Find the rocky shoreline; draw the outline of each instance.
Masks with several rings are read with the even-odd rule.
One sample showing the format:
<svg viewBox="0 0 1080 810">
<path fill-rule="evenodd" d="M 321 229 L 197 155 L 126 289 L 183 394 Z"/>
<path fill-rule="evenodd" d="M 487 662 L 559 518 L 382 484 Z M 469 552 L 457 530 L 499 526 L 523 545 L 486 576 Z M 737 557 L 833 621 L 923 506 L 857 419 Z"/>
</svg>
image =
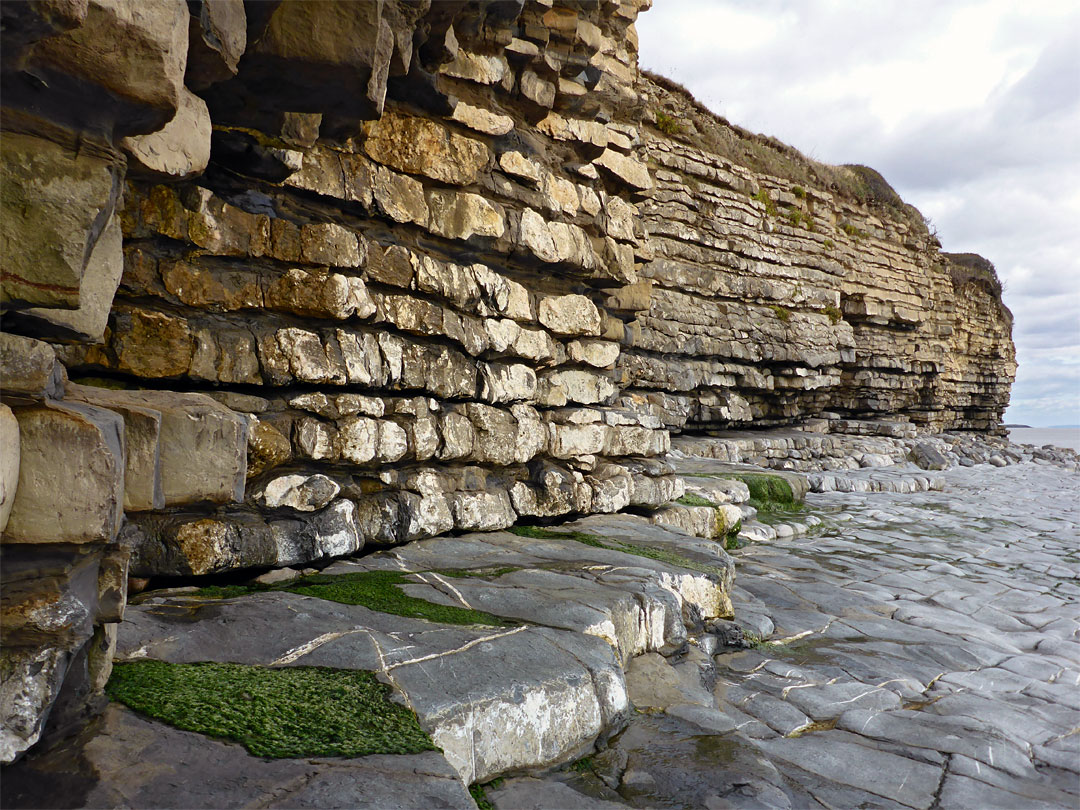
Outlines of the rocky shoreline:
<svg viewBox="0 0 1080 810">
<path fill-rule="evenodd" d="M 870 683 L 880 714 L 978 669 L 967 653 L 909 669 L 902 655 L 879 680 L 828 661 L 784 681 L 779 694 L 741 695 L 743 657 L 856 624 L 904 638 L 915 595 L 878 579 L 923 562 L 862 535 L 864 497 L 916 533 L 951 518 L 952 488 L 973 479 L 1071 488 L 1077 458 L 997 440 L 1016 370 L 1011 317 L 992 263 L 972 254 L 947 254 L 921 215 L 868 166 L 828 166 L 710 113 L 677 84 L 639 69 L 635 21 L 651 0 L 324 0 L 40 0 L 0 3 L 0 246 L 0 556 L 0 758 L 5 806 L 517 806 L 595 802 L 670 803 L 685 783 L 706 806 L 746 802 L 845 805 L 873 785 L 835 786 L 826 761 L 848 759 L 850 736 L 812 764 L 798 742 L 854 735 L 838 706 Z M 961 564 L 992 554 L 991 536 L 1021 534 L 1018 553 L 1047 565 L 1035 580 L 1063 579 L 1072 553 L 1052 544 L 1061 519 L 1024 512 L 1018 491 L 988 487 L 988 498 L 1011 507 L 979 542 L 962 534 L 923 573 L 964 594 Z M 893 799 L 923 807 L 926 785 L 977 752 L 957 751 L 945 766 L 899 738 L 874 742 Z M 972 606 L 997 633 L 977 660 L 1070 642 L 1064 617 L 1021 631 Z M 1003 747 L 1016 767 L 994 787 L 1041 782 L 1023 768 L 1060 768 L 1070 735 Z M 1068 674 L 1042 666 L 1017 690 L 1055 706 Z M 958 608 L 956 628 L 983 626 Z"/>
<path fill-rule="evenodd" d="M 497 808 L 556 807 L 1060 807 L 1076 800 L 1080 640 L 1077 526 L 1078 459 L 1075 453 L 1009 445 L 1004 439 L 943 436 L 916 440 L 942 450 L 947 462 L 929 489 L 841 489 L 807 494 L 802 505 L 748 504 L 765 469 L 686 455 L 671 460 L 690 493 L 716 504 L 674 503 L 652 516 L 593 516 L 558 525 L 436 538 L 333 563 L 318 574 L 326 581 L 366 582 L 374 575 L 392 575 L 399 594 L 449 613 L 411 619 L 399 606 L 366 607 L 364 591 L 352 605 L 296 584 L 312 579 L 289 569 L 242 586 L 147 592 L 133 598 L 118 632 L 117 665 L 154 660 L 178 665 L 215 660 L 272 669 L 315 667 L 372 671 L 400 697 L 441 752 L 361 757 L 260 758 L 235 743 L 172 727 L 116 703 L 77 737 L 6 768 L 3 784 L 5 807 L 357 807 L 472 807 L 477 797 Z M 737 532 L 694 538 L 696 512 L 722 513 L 727 505 L 742 514 Z M 772 453 L 796 440 L 789 434 L 710 440 Z M 832 457 L 836 476 L 863 482 L 859 457 Z M 909 461 L 885 465 L 900 481 L 929 475 Z M 1017 509 L 1018 492 L 1027 492 L 1038 508 Z M 463 625 L 452 611 L 474 611 Z"/>
</svg>

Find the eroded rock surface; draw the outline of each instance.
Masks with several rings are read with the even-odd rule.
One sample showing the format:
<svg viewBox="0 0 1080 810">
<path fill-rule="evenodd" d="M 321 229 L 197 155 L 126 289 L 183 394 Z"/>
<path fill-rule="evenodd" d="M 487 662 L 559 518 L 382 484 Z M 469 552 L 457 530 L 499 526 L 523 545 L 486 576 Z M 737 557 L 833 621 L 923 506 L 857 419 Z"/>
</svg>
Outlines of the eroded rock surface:
<svg viewBox="0 0 1080 810">
<path fill-rule="evenodd" d="M 53 0 L 3 7 L 2 400 L 19 426 L 19 470 L 5 458 L 3 494 L 5 581 L 16 614 L 43 598 L 83 607 L 30 635 L 5 634 L 4 727 L 20 727 L 1 757 L 11 761 L 44 734 L 55 705 L 57 732 L 99 699 L 127 580 L 233 574 L 246 569 L 308 564 L 455 532 L 498 531 L 519 523 L 631 512 L 653 516 L 656 528 L 632 532 L 652 542 L 676 526 L 701 539 L 802 534 L 803 522 L 768 525 L 733 499 L 672 506 L 686 491 L 667 455 L 679 431 L 777 425 L 879 430 L 885 415 L 904 441 L 944 428 L 996 430 L 1014 370 L 1011 325 L 991 266 L 977 257 L 943 255 L 922 224 L 875 173 L 818 166 L 698 112 L 684 96 L 638 71 L 634 19 L 648 3 L 419 3 Z M 604 603 L 614 651 L 621 660 L 655 646 L 655 625 L 629 632 L 621 606 Z M 811 470 L 816 449 L 781 456 L 778 444 L 726 461 Z M 879 488 L 879 468 L 902 449 L 896 444 L 861 450 L 869 480 L 814 488 Z M 950 443 L 958 462 L 1010 464 L 963 454 Z M 506 595 L 492 584 L 486 595 L 507 610 Z"/>
</svg>

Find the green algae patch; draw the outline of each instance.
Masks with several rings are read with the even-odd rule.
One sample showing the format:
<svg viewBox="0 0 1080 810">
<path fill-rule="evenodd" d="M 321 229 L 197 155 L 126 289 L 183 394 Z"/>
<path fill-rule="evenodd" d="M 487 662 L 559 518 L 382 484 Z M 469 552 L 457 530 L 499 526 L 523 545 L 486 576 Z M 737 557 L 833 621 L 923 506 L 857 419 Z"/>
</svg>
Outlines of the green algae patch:
<svg viewBox="0 0 1080 810">
<path fill-rule="evenodd" d="M 312 575 L 301 579 L 275 585 L 246 585 L 212 586 L 200 589 L 193 595 L 210 598 L 232 598 L 259 592 L 284 591 L 351 605 L 357 605 L 379 612 L 411 618 L 416 618 L 444 624 L 503 626 L 515 624 L 486 612 L 435 603 L 406 594 L 399 586 L 417 583 L 409 579 L 409 572 L 376 570 L 334 575 Z"/>
<path fill-rule="evenodd" d="M 153 660 L 116 663 L 106 689 L 108 696 L 138 712 L 184 730 L 239 742 L 254 756 L 277 758 L 324 756 L 354 757 L 375 754 L 412 754 L 438 749 L 409 709 L 390 700 L 391 688 L 379 682 L 372 672 L 318 667 L 271 668 L 225 663 L 174 664 Z"/>
<path fill-rule="evenodd" d="M 676 503 L 687 506 L 700 507 L 710 507 L 714 508 L 718 505 L 710 500 L 688 492 L 676 500 Z"/>
<path fill-rule="evenodd" d="M 764 473 L 733 473 L 716 476 L 740 481 L 747 485 L 750 494 L 749 505 L 753 507 L 761 514 L 801 512 L 804 507 L 796 498 L 789 482 L 781 476 Z"/>
<path fill-rule="evenodd" d="M 651 546 L 642 546 L 632 545 L 609 539 L 602 539 L 598 536 L 576 531 L 559 532 L 532 526 L 513 526 L 508 531 L 519 536 L 541 539 L 570 540 L 594 547 L 633 555 L 684 568 L 709 575 L 723 577 L 725 572 L 716 566 L 689 559 L 671 551 Z"/>
<path fill-rule="evenodd" d="M 492 579 L 497 578 L 506 574 L 518 571 L 523 570 L 521 566 L 505 566 L 503 567 L 495 567 L 476 569 L 434 569 L 422 573 L 430 573 L 453 578 L 475 578 L 479 577 Z"/>
</svg>

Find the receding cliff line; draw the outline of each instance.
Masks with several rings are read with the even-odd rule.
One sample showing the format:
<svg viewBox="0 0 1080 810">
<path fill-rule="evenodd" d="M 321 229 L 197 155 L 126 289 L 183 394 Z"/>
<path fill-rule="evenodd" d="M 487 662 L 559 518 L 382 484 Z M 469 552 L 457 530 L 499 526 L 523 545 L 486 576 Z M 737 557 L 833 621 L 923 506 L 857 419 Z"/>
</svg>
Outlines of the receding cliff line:
<svg viewBox="0 0 1080 810">
<path fill-rule="evenodd" d="M 641 2 L 307 2 L 44 0 L 2 6 L 2 369 L 0 512 L 4 585 L 0 760 L 11 761 L 43 735 L 75 727 L 99 705 L 130 581 L 294 565 L 447 533 L 630 509 L 648 514 L 683 494 L 666 456 L 673 432 L 793 424 L 822 415 L 901 418 L 928 430 L 997 428 L 1014 371 L 1011 324 L 990 270 L 973 260 L 942 254 L 918 218 L 873 172 L 813 165 L 789 148 L 744 132 L 700 110 L 682 91 L 638 71 L 634 26 Z"/>
</svg>

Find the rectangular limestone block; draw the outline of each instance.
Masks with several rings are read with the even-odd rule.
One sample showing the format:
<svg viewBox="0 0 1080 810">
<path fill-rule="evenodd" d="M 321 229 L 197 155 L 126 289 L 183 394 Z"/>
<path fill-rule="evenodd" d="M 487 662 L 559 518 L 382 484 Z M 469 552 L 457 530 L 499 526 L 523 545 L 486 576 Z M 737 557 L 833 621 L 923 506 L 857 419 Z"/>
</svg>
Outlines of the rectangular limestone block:
<svg viewBox="0 0 1080 810">
<path fill-rule="evenodd" d="M 67 105 L 61 112 L 77 120 L 88 117 L 113 123 L 112 132 L 115 137 L 155 131 L 171 119 L 176 112 L 186 66 L 190 12 L 184 0 L 89 0 L 84 23 L 65 33 L 38 41 L 27 54 L 27 65 L 33 75 L 42 77 L 52 92 L 51 102 Z"/>
<path fill-rule="evenodd" d="M 4 543 L 76 543 L 109 542 L 115 539 L 122 517 L 124 463 L 123 422 L 120 416 L 107 410 L 83 403 L 50 403 L 14 409 L 20 432 L 20 457 L 18 485 L 3 539 Z"/>
<path fill-rule="evenodd" d="M 126 448 L 126 459 L 124 479 L 124 511 L 136 511 L 162 509 L 165 505 L 165 500 L 160 469 L 161 411 L 152 408 L 134 404 L 125 396 L 128 392 L 79 385 L 69 384 L 66 391 L 66 398 L 110 409 L 119 414 L 124 420 Z"/>
<path fill-rule="evenodd" d="M 121 166 L 90 149 L 80 153 L 45 139 L 19 133 L 5 133 L 0 145 L 0 255 L 2 259 L 2 281 L 0 301 L 74 310 L 80 303 L 80 290 L 89 259 L 113 211 L 120 189 Z"/>
<path fill-rule="evenodd" d="M 222 503 L 243 501 L 246 476 L 247 452 L 247 420 L 204 394 L 146 390 L 142 391 L 103 391 L 95 395 L 101 404 L 132 406 L 160 413 L 160 437 L 159 452 L 160 478 L 166 506 L 203 502 Z"/>
<path fill-rule="evenodd" d="M 33 318 L 47 334 L 65 340 L 98 343 L 102 342 L 112 302 L 123 272 L 124 262 L 121 227 L 118 217 L 114 213 L 95 245 L 88 261 L 80 284 L 79 305 L 77 309 L 32 308 L 21 313 L 25 317 Z"/>
<path fill-rule="evenodd" d="M 18 422 L 8 406 L 0 404 L 0 533 L 5 529 L 11 510 L 18 483 L 20 451 L 19 432 Z"/>
<path fill-rule="evenodd" d="M 53 347 L 41 341 L 0 331 L 0 391 L 7 399 L 20 394 L 35 399 L 60 396 L 63 389 L 63 368 L 57 361 Z"/>
</svg>

